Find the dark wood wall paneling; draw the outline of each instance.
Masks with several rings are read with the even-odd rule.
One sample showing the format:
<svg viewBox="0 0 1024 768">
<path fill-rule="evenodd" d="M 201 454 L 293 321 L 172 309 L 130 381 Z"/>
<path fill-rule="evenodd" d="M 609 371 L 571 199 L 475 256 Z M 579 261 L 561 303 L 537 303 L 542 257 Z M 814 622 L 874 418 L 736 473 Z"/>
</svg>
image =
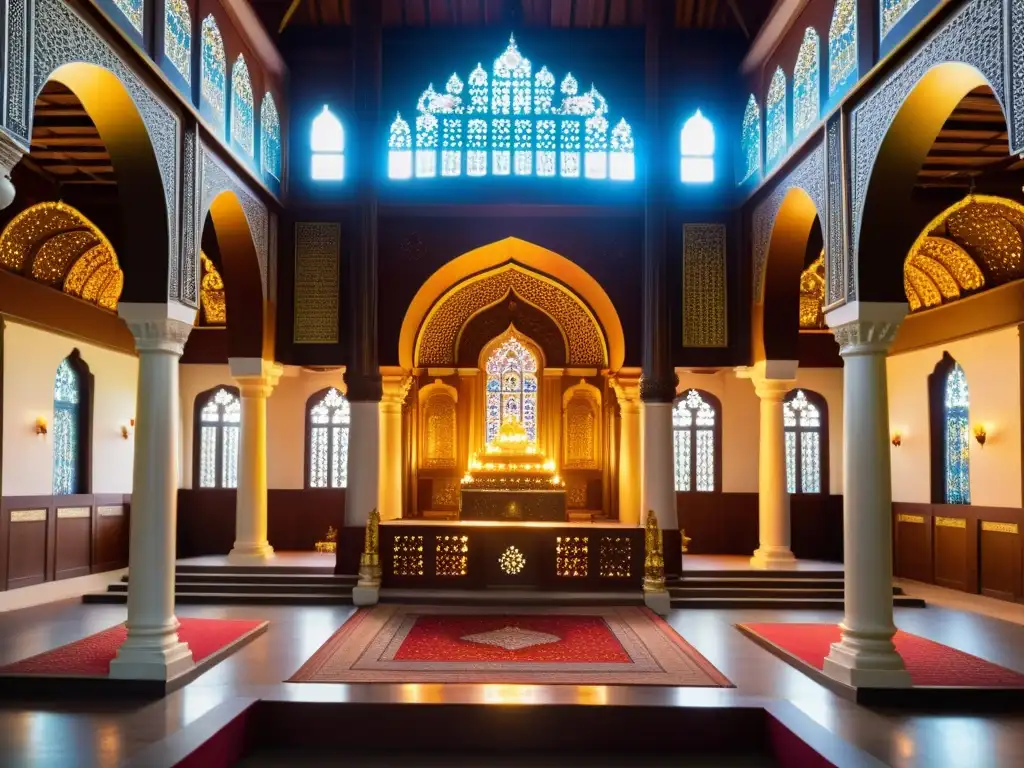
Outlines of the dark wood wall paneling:
<svg viewBox="0 0 1024 768">
<path fill-rule="evenodd" d="M 317 541 L 323 541 L 329 526 L 340 530 L 344 525 L 345 489 L 269 489 L 268 494 L 268 540 L 277 551 L 312 551 Z M 227 489 L 180 489 L 178 493 L 177 551 L 178 558 L 228 553 L 233 546 L 235 534 L 236 491 Z"/>
<path fill-rule="evenodd" d="M 677 493 L 677 510 L 679 525 L 691 539 L 688 549 L 690 554 L 714 554 L 751 555 L 759 545 L 758 493 L 690 493 Z M 843 510 L 842 497 L 838 495 L 795 494 L 790 497 L 791 519 L 791 547 L 798 558 L 837 562 L 843 561 Z"/>
<path fill-rule="evenodd" d="M 0 500 L 0 589 L 11 589 L 117 569 L 128 566 L 128 540 L 131 496 L 119 494 L 79 494 L 66 496 L 28 496 L 6 497 Z"/>
<path fill-rule="evenodd" d="M 893 507 L 894 547 L 894 572 L 896 576 L 1011 601 L 1021 601 L 1024 596 L 1024 536 L 1024 510 L 1016 508 L 894 502 Z"/>
</svg>

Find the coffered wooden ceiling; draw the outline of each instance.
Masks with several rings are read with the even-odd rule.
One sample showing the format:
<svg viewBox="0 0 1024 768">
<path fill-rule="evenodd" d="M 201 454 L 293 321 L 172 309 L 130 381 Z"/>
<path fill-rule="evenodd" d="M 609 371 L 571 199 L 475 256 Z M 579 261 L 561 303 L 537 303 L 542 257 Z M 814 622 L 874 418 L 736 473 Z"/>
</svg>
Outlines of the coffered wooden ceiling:
<svg viewBox="0 0 1024 768">
<path fill-rule="evenodd" d="M 94 123 L 75 94 L 58 82 L 51 80 L 46 83 L 36 100 L 34 114 L 30 153 L 24 157 L 23 163 L 57 186 L 82 184 L 93 185 L 113 185 L 115 181 L 114 170 L 111 159 Z"/>
<path fill-rule="evenodd" d="M 646 15 L 659 3 L 674 2 L 677 28 L 732 30 L 752 39 L 767 17 L 775 0 L 382 0 L 383 24 L 389 27 L 511 26 L 566 28 L 589 28 L 643 26 Z M 249 0 L 268 30 L 274 32 L 289 26 L 324 25 L 328 26 L 349 25 L 351 18 L 351 5 L 358 0 Z"/>
</svg>

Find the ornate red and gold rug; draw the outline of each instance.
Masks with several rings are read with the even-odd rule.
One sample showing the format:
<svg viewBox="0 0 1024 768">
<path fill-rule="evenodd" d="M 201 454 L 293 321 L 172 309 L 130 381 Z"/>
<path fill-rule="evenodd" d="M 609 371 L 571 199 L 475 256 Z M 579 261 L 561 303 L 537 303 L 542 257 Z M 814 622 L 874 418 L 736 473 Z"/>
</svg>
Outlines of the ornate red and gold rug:
<svg viewBox="0 0 1024 768">
<path fill-rule="evenodd" d="M 731 683 L 662 619 L 643 607 L 488 608 L 388 605 L 359 610 L 290 678 L 288 682 L 355 683 L 431 682 L 436 683 L 517 683 L 593 685 L 650 685 L 732 687 Z"/>
</svg>

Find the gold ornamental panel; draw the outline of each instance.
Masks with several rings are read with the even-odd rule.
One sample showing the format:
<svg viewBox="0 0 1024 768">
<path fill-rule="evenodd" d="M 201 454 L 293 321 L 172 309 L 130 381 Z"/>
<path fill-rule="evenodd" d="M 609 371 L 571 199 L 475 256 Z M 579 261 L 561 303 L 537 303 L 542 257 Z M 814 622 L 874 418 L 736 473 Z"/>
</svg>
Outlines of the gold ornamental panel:
<svg viewBox="0 0 1024 768">
<path fill-rule="evenodd" d="M 632 550 L 632 541 L 629 537 L 607 536 L 602 536 L 599 543 L 599 575 L 603 578 L 629 578 L 631 574 Z"/>
<path fill-rule="evenodd" d="M 468 567 L 469 538 L 465 535 L 440 535 L 435 538 L 435 576 L 452 577 L 466 576 Z"/>
<path fill-rule="evenodd" d="M 450 507 L 454 507 L 458 505 L 458 499 L 459 483 L 456 478 L 433 478 L 431 485 L 431 506 L 435 509 Z"/>
<path fill-rule="evenodd" d="M 897 515 L 897 522 L 901 523 L 918 524 L 924 524 L 924 517 L 920 515 L 901 513 Z"/>
<path fill-rule="evenodd" d="M 456 404 L 454 398 L 447 392 L 442 390 L 429 394 L 422 403 L 421 418 L 423 457 L 422 466 L 426 468 L 454 468 L 456 463 L 457 440 L 456 435 Z"/>
<path fill-rule="evenodd" d="M 395 535 L 393 543 L 392 573 L 396 576 L 424 576 L 424 537 L 420 535 Z"/>
<path fill-rule="evenodd" d="M 455 366 L 458 337 L 467 322 L 479 312 L 504 300 L 511 291 L 551 317 L 559 327 L 565 339 L 568 365 L 582 367 L 606 367 L 608 358 L 607 345 L 599 323 L 589 308 L 571 291 L 556 281 L 514 264 L 508 264 L 500 268 L 466 280 L 458 284 L 442 297 L 431 310 L 420 329 L 415 356 L 417 366 Z"/>
<path fill-rule="evenodd" d="M 581 509 L 586 507 L 587 503 L 587 480 L 579 478 L 574 478 L 566 481 L 566 497 L 567 507 L 575 509 Z"/>
<path fill-rule="evenodd" d="M 565 394 L 563 413 L 563 468 L 568 469 L 600 469 L 601 441 L 600 419 L 601 415 L 600 394 L 595 387 L 582 383 L 570 389 Z"/>
<path fill-rule="evenodd" d="M 556 541 L 556 575 L 560 577 L 577 577 L 584 578 L 588 577 L 589 555 L 589 536 L 557 536 Z"/>
<path fill-rule="evenodd" d="M 728 347 L 727 330 L 726 277 L 726 229 L 723 224 L 685 224 L 683 230 L 683 347 Z"/>
<path fill-rule="evenodd" d="M 940 517 L 935 517 L 935 527 L 944 527 L 964 529 L 966 528 L 966 519 L 962 518 Z"/>
<path fill-rule="evenodd" d="M 1013 523 L 982 521 L 981 524 L 981 530 L 984 532 L 994 532 L 1012 534 L 1019 534 L 1019 529 L 1018 524 Z"/>
</svg>

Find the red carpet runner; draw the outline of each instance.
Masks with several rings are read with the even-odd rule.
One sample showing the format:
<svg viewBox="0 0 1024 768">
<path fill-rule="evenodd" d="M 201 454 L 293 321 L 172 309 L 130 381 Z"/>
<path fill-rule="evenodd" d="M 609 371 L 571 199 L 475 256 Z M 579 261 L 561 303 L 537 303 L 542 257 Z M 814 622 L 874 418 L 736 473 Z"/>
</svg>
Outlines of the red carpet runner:
<svg viewBox="0 0 1024 768">
<path fill-rule="evenodd" d="M 914 686 L 970 687 L 975 688 L 998 687 L 1024 688 L 1024 675 L 967 653 L 913 634 L 897 631 L 893 641 L 897 651 L 903 659 Z M 832 644 L 840 641 L 840 630 L 837 624 L 758 623 L 740 625 L 793 656 L 820 670 Z"/>
<path fill-rule="evenodd" d="M 125 625 L 121 624 L 77 641 L 5 666 L 0 667 L 0 675 L 45 675 L 106 677 L 109 673 L 109 665 L 126 636 L 127 632 Z M 188 618 L 180 618 L 179 638 L 189 645 L 196 663 L 238 640 L 264 623 L 260 620 L 231 620 Z"/>
</svg>

